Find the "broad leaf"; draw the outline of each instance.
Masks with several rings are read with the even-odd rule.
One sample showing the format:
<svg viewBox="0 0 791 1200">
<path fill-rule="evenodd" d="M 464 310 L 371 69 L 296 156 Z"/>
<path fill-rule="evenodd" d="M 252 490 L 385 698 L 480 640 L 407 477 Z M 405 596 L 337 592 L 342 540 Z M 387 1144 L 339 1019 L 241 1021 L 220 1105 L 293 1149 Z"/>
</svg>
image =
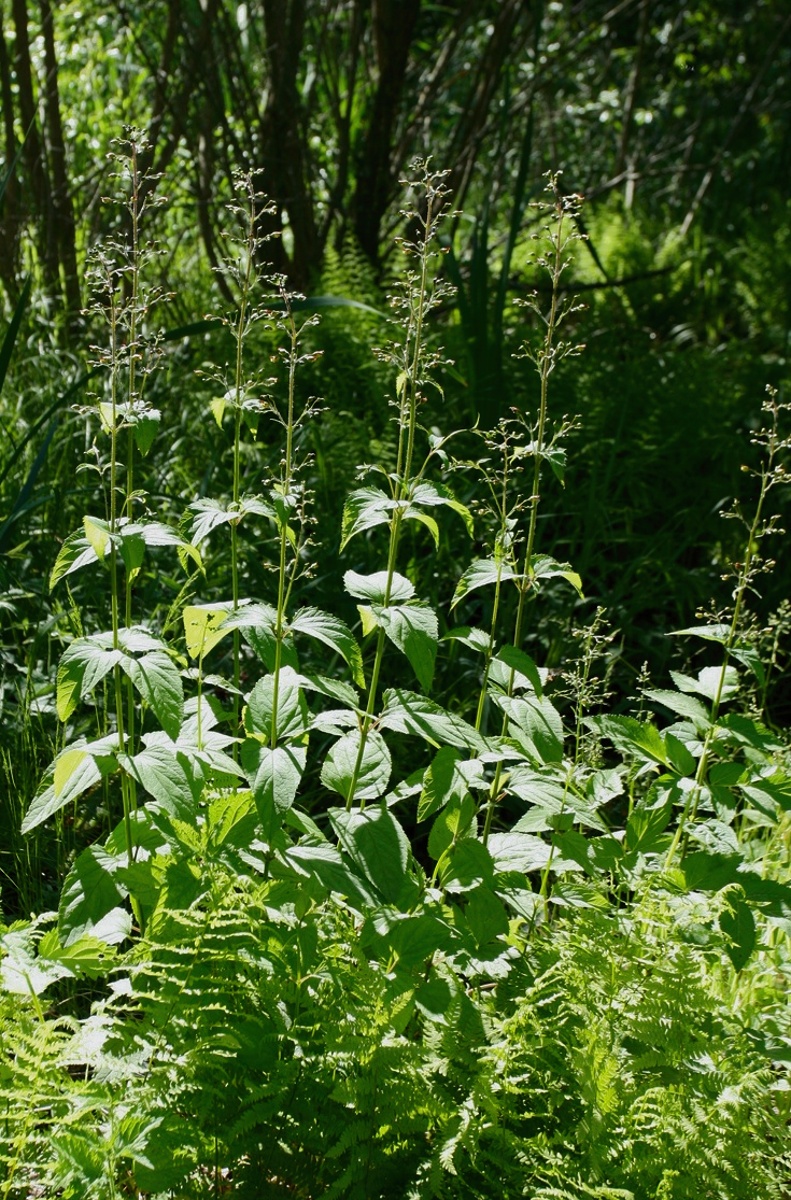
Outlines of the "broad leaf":
<svg viewBox="0 0 791 1200">
<path fill-rule="evenodd" d="M 494 861 L 496 869 L 501 872 L 517 871 L 525 874 L 543 869 L 549 861 L 551 852 L 549 843 L 538 837 L 525 833 L 513 832 L 494 834 L 489 838 L 488 847 Z"/>
<path fill-rule="evenodd" d="M 386 902 L 393 903 L 397 901 L 405 879 L 409 852 L 409 842 L 404 831 L 386 804 L 382 803 L 361 811 L 329 810 L 329 816 L 342 848 L 377 889 Z"/>
<path fill-rule="evenodd" d="M 119 764 L 153 799 L 169 815 L 186 822 L 195 821 L 197 816 L 197 804 L 203 788 L 203 776 L 195 772 L 186 756 L 178 753 L 175 746 L 168 747 L 155 744 L 147 747 L 134 756 L 117 755 Z"/>
<path fill-rule="evenodd" d="M 178 735 L 183 717 L 184 701 L 182 681 L 179 669 L 164 650 L 154 649 L 138 658 L 124 657 L 121 666 L 142 698 L 151 708 L 163 730 L 174 740 Z"/>
<path fill-rule="evenodd" d="M 530 563 L 530 571 L 533 578 L 538 579 L 563 578 L 572 585 L 582 599 L 583 595 L 581 577 L 566 563 L 560 563 L 551 556 L 540 554 L 532 557 Z"/>
<path fill-rule="evenodd" d="M 361 687 L 365 686 L 361 651 L 350 630 L 343 621 L 332 615 L 311 607 L 307 607 L 300 610 L 289 624 L 292 633 L 301 633 L 321 642 L 340 654 L 349 666 L 355 683 Z"/>
<path fill-rule="evenodd" d="M 471 785 L 472 778 L 479 787 L 483 782 L 483 766 L 480 760 L 462 761 L 459 751 L 450 746 L 443 746 L 437 753 L 423 776 L 423 785 L 418 807 L 418 821 L 425 820 L 453 799 L 459 799 L 467 793 Z"/>
<path fill-rule="evenodd" d="M 57 812 L 99 783 L 102 778 L 115 770 L 116 764 L 114 753 L 117 747 L 117 736 L 112 735 L 91 743 L 78 740 L 62 751 L 46 773 L 29 807 L 21 826 L 22 833 L 28 833 Z"/>
<path fill-rule="evenodd" d="M 377 898 L 365 879 L 351 864 L 344 860 L 339 851 L 329 843 L 317 844 L 302 843 L 285 851 L 286 862 L 304 875 L 313 875 L 327 890 L 340 893 L 360 912 L 368 914 L 377 904 Z"/>
<path fill-rule="evenodd" d="M 380 489 L 371 487 L 354 490 L 348 497 L 344 507 L 340 550 L 342 552 L 350 540 L 359 533 L 382 524 L 388 524 L 398 503 L 389 497 Z"/>
<path fill-rule="evenodd" d="M 247 731 L 267 741 L 292 740 L 303 740 L 309 725 L 309 714 L 301 687 L 301 679 L 291 667 L 281 667 L 277 677 L 273 674 L 266 676 L 257 683 L 250 695 L 244 713 L 244 724 Z M 277 693 L 277 712 L 273 730 L 273 714 L 275 702 L 275 693 Z"/>
<path fill-rule="evenodd" d="M 428 692 L 432 682 L 438 642 L 438 624 L 436 614 L 429 606 L 419 602 L 411 602 L 407 604 L 382 607 L 373 604 L 372 611 L 391 642 L 406 655 L 422 687 Z"/>
<path fill-rule="evenodd" d="M 693 722 L 696 729 L 700 732 L 704 732 L 710 727 L 711 723 L 709 711 L 703 703 L 695 697 L 686 693 L 663 689 L 646 689 L 643 694 L 650 700 L 665 706 L 678 715 Z"/>
<path fill-rule="evenodd" d="M 411 493 L 410 500 L 412 504 L 426 506 L 445 506 L 450 508 L 460 516 L 470 537 L 474 536 L 474 525 L 472 515 L 467 507 L 456 499 L 453 493 L 446 485 L 424 481 L 418 484 Z"/>
<path fill-rule="evenodd" d="M 727 894 L 727 904 L 721 913 L 719 919 L 720 928 L 727 938 L 726 951 L 736 971 L 740 973 L 751 956 L 756 944 L 756 925 L 752 910 L 743 893 L 735 889 Z"/>
<path fill-rule="evenodd" d="M 347 734 L 337 741 L 328 754 L 321 771 L 321 781 L 327 787 L 337 792 L 346 800 L 367 800 L 380 798 L 387 791 L 392 767 L 390 754 L 384 739 L 378 731 L 371 729 L 367 735 L 356 781 L 353 787 L 355 769 L 358 761 L 362 735 L 359 729 Z"/>
<path fill-rule="evenodd" d="M 111 856 L 102 847 L 94 845 L 89 847 L 80 854 L 68 874 L 63 886 L 60 899 L 58 921 L 59 936 L 64 946 L 68 946 L 89 934 L 109 944 L 115 944 L 128 935 L 128 924 L 120 916 L 117 921 L 114 917 L 128 893 L 127 887 L 116 878 L 116 871 L 129 862 L 126 855 Z"/>
<path fill-rule="evenodd" d="M 379 720 L 380 727 L 406 734 L 415 734 L 437 748 L 446 745 L 478 751 L 487 749 L 487 740 L 469 724 L 454 714 L 446 712 L 442 707 L 423 696 L 405 689 L 388 689 L 384 695 L 384 708 Z"/>
<path fill-rule="evenodd" d="M 514 570 L 503 560 L 488 559 L 484 560 L 479 559 L 474 561 L 463 573 L 456 587 L 451 604 L 451 609 L 457 605 L 465 596 L 476 589 L 516 578 Z"/>
<path fill-rule="evenodd" d="M 344 586 L 350 596 L 380 605 L 401 603 L 414 598 L 415 588 L 407 578 L 395 572 L 389 577 L 387 570 L 368 575 L 362 575 L 352 571 L 347 571 L 344 576 Z M 390 579 L 390 592 L 387 596 L 387 580 Z"/>
<path fill-rule="evenodd" d="M 229 604 L 225 603 L 198 606 L 192 605 L 185 606 L 182 613 L 187 651 L 191 658 L 200 660 L 216 646 L 230 630 L 228 626 L 224 625 L 229 613 Z"/>
<path fill-rule="evenodd" d="M 242 761 L 249 777 L 255 803 L 263 829 L 264 838 L 270 842 L 280 827 L 284 816 L 294 803 L 306 762 L 306 749 L 296 746 L 277 746 L 273 748 L 249 738 L 242 746 Z"/>
<path fill-rule="evenodd" d="M 563 727 L 560 715 L 547 697 L 528 694 L 521 697 L 512 697 L 495 694 L 495 700 L 509 718 L 508 733 L 530 758 L 541 763 L 560 762 L 563 756 Z"/>
<path fill-rule="evenodd" d="M 62 656 L 58 667 L 56 699 L 58 717 L 63 722 L 67 721 L 76 708 L 78 701 L 90 694 L 106 675 L 117 665 L 121 663 L 123 656 L 120 650 L 112 648 L 112 640 L 110 635 L 99 634 L 73 641 Z"/>
</svg>

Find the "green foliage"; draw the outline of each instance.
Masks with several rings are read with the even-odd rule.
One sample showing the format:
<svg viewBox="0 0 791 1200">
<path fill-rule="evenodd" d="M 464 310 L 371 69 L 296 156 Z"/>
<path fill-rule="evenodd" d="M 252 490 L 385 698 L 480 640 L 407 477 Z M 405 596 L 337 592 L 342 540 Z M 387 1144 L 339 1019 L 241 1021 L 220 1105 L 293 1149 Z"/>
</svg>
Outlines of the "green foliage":
<svg viewBox="0 0 791 1200">
<path fill-rule="evenodd" d="M 788 927 L 791 899 L 787 862 L 791 792 L 787 747 L 756 711 L 767 674 L 746 613 L 779 526 L 768 506 L 785 481 L 784 407 L 770 389 L 751 510 L 731 510 L 741 529 L 730 610 L 680 632 L 708 657 L 671 675 L 674 687 L 644 687 L 636 716 L 610 710 L 595 666 L 611 640 L 597 612 L 561 679 L 531 656 L 545 602 L 582 604 L 585 575 L 544 548 L 545 490 L 565 483 L 570 422 L 553 417 L 555 375 L 581 348 L 570 339 L 578 309 L 561 282 L 579 233 L 580 205 L 551 177 L 539 218 L 536 268 L 543 283 L 520 355 L 532 365 L 538 400 L 486 432 L 473 462 L 450 457 L 455 435 L 423 425 L 429 394 L 442 394 L 444 355 L 429 326 L 446 301 L 440 231 L 450 216 L 444 175 L 418 162 L 410 188 L 416 202 L 390 340 L 379 352 L 394 415 L 391 453 L 363 468 L 339 515 L 331 588 L 314 584 L 311 428 L 318 406 L 297 380 L 316 369 L 315 318 L 280 278 L 257 279 L 256 192 L 243 180 L 231 216 L 240 226 L 228 363 L 212 370 L 203 423 L 230 435 L 218 447 L 227 494 L 190 500 L 182 518 L 157 513 L 146 473 L 161 425 L 149 395 L 161 352 L 143 279 L 141 141 L 133 130 L 122 148 L 119 185 L 133 234 L 99 257 L 109 348 L 99 356 L 106 383 L 92 411 L 105 517 L 87 515 L 53 558 L 52 588 L 75 587 L 71 627 L 57 666 L 53 704 L 64 730 L 23 819 L 23 831 L 82 817 L 56 913 L 2 927 L 1 995 L 4 1197 L 42 1189 L 68 1197 L 217 1194 L 364 1197 L 715 1197 L 781 1196 L 788 1183 Z M 246 361 L 259 336 L 274 345 L 274 378 L 248 377 Z M 255 492 L 242 485 L 259 436 L 268 442 Z M 439 587 L 431 574 L 448 545 L 465 546 Z M 153 585 L 171 594 L 167 616 L 140 603 Z M 152 550 L 187 572 L 157 581 Z M 261 592 L 252 590 L 253 556 L 266 567 Z"/>
</svg>

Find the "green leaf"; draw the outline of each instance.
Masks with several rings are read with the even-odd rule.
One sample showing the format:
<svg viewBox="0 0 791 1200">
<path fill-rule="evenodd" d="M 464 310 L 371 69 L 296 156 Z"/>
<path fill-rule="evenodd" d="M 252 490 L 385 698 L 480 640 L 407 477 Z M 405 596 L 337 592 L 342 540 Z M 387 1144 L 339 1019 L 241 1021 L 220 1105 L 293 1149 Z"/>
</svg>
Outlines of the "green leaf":
<svg viewBox="0 0 791 1200">
<path fill-rule="evenodd" d="M 540 554 L 532 556 L 530 563 L 530 573 L 534 579 L 562 578 L 569 582 L 579 595 L 583 599 L 582 582 L 581 577 L 566 563 L 560 563 L 551 556 Z"/>
<path fill-rule="evenodd" d="M 216 604 L 195 606 L 191 605 L 185 606 L 182 613 L 187 652 L 192 659 L 200 660 L 216 646 L 230 630 L 228 626 L 224 625 L 229 613 L 228 602 Z"/>
<path fill-rule="evenodd" d="M 496 868 L 498 872 L 517 871 L 525 874 L 543 869 L 550 860 L 551 850 L 549 843 L 538 837 L 529 834 L 511 831 L 507 833 L 500 833 L 490 836 L 488 846 Z"/>
<path fill-rule="evenodd" d="M 63 578 L 79 570 L 86 565 L 98 561 L 96 552 L 92 544 L 88 540 L 83 531 L 78 531 L 66 538 L 57 556 L 49 578 L 49 585 L 52 589 Z"/>
<path fill-rule="evenodd" d="M 508 690 L 517 689 L 523 690 L 528 688 L 534 691 L 538 697 L 542 696 L 543 689 L 540 671 L 533 659 L 523 651 L 513 646 L 508 645 L 500 648 L 495 658 L 507 666 L 514 676 L 511 686 Z"/>
<path fill-rule="evenodd" d="M 508 933 L 509 921 L 507 912 L 493 891 L 484 886 L 479 886 L 468 893 L 467 904 L 464 910 L 464 918 L 472 933 L 478 947 L 482 947 L 496 940 L 502 935 Z"/>
<path fill-rule="evenodd" d="M 22 833 L 28 833 L 57 812 L 99 783 L 102 778 L 110 774 L 117 767 L 114 752 L 117 746 L 117 736 L 112 735 L 91 743 L 78 740 L 62 751 L 46 773 L 29 807 L 21 826 Z"/>
<path fill-rule="evenodd" d="M 647 699 L 665 706 L 676 714 L 688 720 L 692 721 L 699 732 L 705 732 L 711 725 L 709 710 L 695 697 L 685 693 L 662 689 L 646 689 L 643 693 Z"/>
<path fill-rule="evenodd" d="M 372 606 L 373 613 L 389 639 L 408 659 L 421 685 L 426 691 L 430 689 L 434 671 L 438 639 L 438 622 L 434 610 L 422 602 L 414 601 L 403 605 L 393 605 L 386 607 Z"/>
<path fill-rule="evenodd" d="M 339 851 L 328 843 L 318 845 L 302 843 L 286 850 L 285 855 L 287 862 L 298 871 L 313 876 L 328 890 L 340 893 L 356 907 L 358 911 L 368 914 L 377 904 L 377 897 L 370 889 L 365 879 L 347 862 L 343 859 Z"/>
<path fill-rule="evenodd" d="M 85 978 L 97 979 L 106 974 L 117 953 L 107 943 L 89 935 L 81 938 L 66 947 L 61 944 L 57 929 L 52 929 L 42 937 L 38 948 L 39 960 L 44 960 L 62 965 L 72 978 Z"/>
<path fill-rule="evenodd" d="M 249 733 L 269 741 L 272 735 L 272 721 L 276 689 L 277 693 L 277 711 L 275 725 L 277 740 L 289 740 L 304 741 L 309 724 L 309 715 L 301 684 L 301 679 L 291 667 L 283 666 L 277 677 L 273 674 L 267 675 L 257 683 L 250 694 L 244 713 L 244 726 Z"/>
<path fill-rule="evenodd" d="M 487 740 L 469 724 L 454 714 L 446 712 L 442 707 L 425 697 L 405 689 L 388 689 L 384 695 L 384 708 L 379 719 L 379 726 L 404 734 L 414 734 L 438 748 L 444 745 L 454 746 L 458 748 L 482 751 L 487 748 Z"/>
<path fill-rule="evenodd" d="M 119 764 L 153 799 L 167 814 L 185 822 L 195 822 L 197 817 L 197 804 L 203 789 L 203 778 L 193 770 L 188 758 L 177 751 L 176 747 L 154 744 L 147 747 L 132 757 L 120 753 L 117 757 Z"/>
<path fill-rule="evenodd" d="M 495 694 L 494 699 L 507 715 L 509 720 L 508 733 L 528 756 L 541 763 L 560 762 L 563 756 L 563 727 L 560 715 L 548 699 L 544 696 L 528 695 L 517 697 Z"/>
<path fill-rule="evenodd" d="M 362 599 L 381 605 L 388 603 L 401 603 L 414 597 L 415 588 L 407 578 L 394 571 L 390 576 L 386 570 L 363 576 L 353 571 L 347 571 L 344 576 L 344 586 L 349 595 L 355 598 Z M 390 593 L 387 597 L 387 580 L 390 579 Z"/>
<path fill-rule="evenodd" d="M 457 641 L 478 653 L 488 653 L 492 645 L 491 636 L 485 631 L 471 626 L 459 626 L 446 632 L 443 636 L 443 640 Z"/>
<path fill-rule="evenodd" d="M 312 607 L 307 607 L 300 610 L 289 624 L 291 633 L 301 633 L 323 643 L 341 655 L 351 669 L 354 682 L 361 687 L 365 687 L 362 659 L 360 648 L 348 627 L 341 619 Z"/>
<path fill-rule="evenodd" d="M 226 619 L 224 627 L 228 629 L 240 629 L 244 638 L 269 671 L 274 671 L 277 661 L 277 639 L 275 631 L 277 624 L 277 610 L 270 605 L 259 603 L 242 603 L 236 613 L 230 613 Z M 281 644 L 280 665 L 298 669 L 298 659 L 293 647 L 289 642 L 284 640 Z"/>
<path fill-rule="evenodd" d="M 149 706 L 157 718 L 162 729 L 173 739 L 177 738 L 183 718 L 184 704 L 183 688 L 180 672 L 165 650 L 154 649 L 137 659 L 125 656 L 121 662 L 121 666 L 142 698 Z"/>
<path fill-rule="evenodd" d="M 736 971 L 740 972 L 745 966 L 752 954 L 756 944 L 756 927 L 753 912 L 741 889 L 733 889 L 727 893 L 727 903 L 719 917 L 720 928 L 727 938 L 726 951 Z"/>
<path fill-rule="evenodd" d="M 464 572 L 458 582 L 451 603 L 451 610 L 467 595 L 478 588 L 516 578 L 516 574 L 510 566 L 503 560 L 487 559 L 477 559 Z"/>
<path fill-rule="evenodd" d="M 362 737 L 361 731 L 356 730 L 341 737 L 331 749 L 322 767 L 321 780 L 325 786 L 337 792 L 346 800 L 367 800 L 380 798 L 387 791 L 392 768 L 391 758 L 386 742 L 378 731 L 371 729 L 366 739 L 354 794 L 350 795 Z"/>
<path fill-rule="evenodd" d="M 418 484 L 411 493 L 410 500 L 411 504 L 427 506 L 445 506 L 450 508 L 460 516 L 470 537 L 474 537 L 474 525 L 472 515 L 467 507 L 456 499 L 452 491 L 446 485 L 424 481 Z"/>
<path fill-rule="evenodd" d="M 118 869 L 127 864 L 127 855 L 111 856 L 102 847 L 94 845 L 87 848 L 79 855 L 68 874 L 61 892 L 58 921 L 59 936 L 64 946 L 69 946 L 88 934 L 108 944 L 116 944 L 129 934 L 129 917 L 120 907 L 129 890 L 115 876 Z"/>
<path fill-rule="evenodd" d="M 424 774 L 422 790 L 418 806 L 417 818 L 419 822 L 425 820 L 453 799 L 459 799 L 469 791 L 471 776 L 481 783 L 483 782 L 483 765 L 477 760 L 462 762 L 458 750 L 450 746 L 443 746 L 439 750 Z"/>
<path fill-rule="evenodd" d="M 294 803 L 306 763 L 307 753 L 304 748 L 297 746 L 277 746 L 273 748 L 249 738 L 242 746 L 242 762 L 248 774 L 255 803 L 263 829 L 265 839 L 270 843 L 282 824 L 283 818 Z"/>
<path fill-rule="evenodd" d="M 143 458 L 147 455 L 154 441 L 160 422 L 160 414 L 154 410 L 150 410 L 148 414 L 139 418 L 134 425 L 134 435 L 136 444 Z"/>
<path fill-rule="evenodd" d="M 401 507 L 403 520 L 413 520 L 425 526 L 430 532 L 436 548 L 438 548 L 440 539 L 439 527 L 434 518 L 429 516 L 418 507 L 405 502 L 399 502 L 399 507 Z"/>
<path fill-rule="evenodd" d="M 383 524 L 389 524 L 397 502 L 389 497 L 380 488 L 366 487 L 352 492 L 347 498 L 343 511 L 340 552 L 342 552 L 350 540 L 359 533 Z"/>
<path fill-rule="evenodd" d="M 112 639 L 105 635 L 93 635 L 86 638 L 80 638 L 71 643 L 62 656 L 58 667 L 56 699 L 57 715 L 61 721 L 66 722 L 76 708 L 78 701 L 90 693 L 113 668 L 121 662 L 123 655 L 119 650 L 112 648 Z"/>
<path fill-rule="evenodd" d="M 454 842 L 458 842 L 472 831 L 473 835 L 478 831 L 473 827 L 477 806 L 468 792 L 450 797 L 434 822 L 428 840 L 428 851 L 432 859 L 438 861 Z"/>
<path fill-rule="evenodd" d="M 440 860 L 440 879 L 443 887 L 448 891 L 457 892 L 468 891 L 482 884 L 494 885 L 494 863 L 491 855 L 485 846 L 479 841 L 470 837 L 465 837 L 456 842 Z"/>
<path fill-rule="evenodd" d="M 112 539 L 109 524 L 105 521 L 85 515 L 83 519 L 83 526 L 86 539 L 93 550 L 96 558 L 100 560 L 104 558 L 111 544 Z"/>
<path fill-rule="evenodd" d="M 731 631 L 729 626 L 723 623 L 714 623 L 703 626 L 689 627 L 675 631 L 671 631 L 670 636 L 696 636 L 706 640 L 714 641 L 723 644 L 727 643 Z"/>
<path fill-rule="evenodd" d="M 400 895 L 406 875 L 409 852 L 409 841 L 404 831 L 386 804 L 382 803 L 361 811 L 329 810 L 329 816 L 342 848 L 386 901 L 394 904 Z"/>
<path fill-rule="evenodd" d="M 72 976 L 72 972 L 65 964 L 41 958 L 36 953 L 35 936 L 37 927 L 29 922 L 24 928 L 11 928 L 0 935 L 0 947 L 2 951 L 2 960 L 0 964 L 0 986 L 4 992 L 23 996 L 40 995 L 52 984 L 61 979 Z"/>
</svg>

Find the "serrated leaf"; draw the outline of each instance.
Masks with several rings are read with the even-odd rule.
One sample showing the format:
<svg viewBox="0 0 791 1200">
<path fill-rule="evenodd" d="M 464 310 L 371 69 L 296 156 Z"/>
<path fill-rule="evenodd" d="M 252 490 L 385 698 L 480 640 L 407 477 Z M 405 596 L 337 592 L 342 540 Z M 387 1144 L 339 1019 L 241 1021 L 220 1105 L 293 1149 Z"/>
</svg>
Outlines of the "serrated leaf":
<svg viewBox="0 0 791 1200">
<path fill-rule="evenodd" d="M 543 690 L 540 671 L 533 659 L 523 651 L 513 646 L 508 645 L 500 648 L 495 659 L 505 664 L 514 675 L 511 687 L 520 689 L 531 688 L 540 699 Z"/>
<path fill-rule="evenodd" d="M 86 515 L 83 519 L 83 527 L 86 540 L 93 550 L 96 558 L 100 560 L 104 558 L 111 544 L 111 538 L 110 527 L 106 521 L 90 517 Z"/>
<path fill-rule="evenodd" d="M 713 623 L 704 626 L 688 627 L 675 631 L 670 631 L 670 636 L 696 636 L 706 640 L 718 642 L 723 644 L 727 642 L 731 631 L 729 626 L 723 623 Z"/>
<path fill-rule="evenodd" d="M 470 537 L 474 536 L 474 525 L 472 515 L 469 510 L 464 504 L 457 500 L 452 491 L 444 484 L 422 481 L 414 488 L 410 496 L 410 502 L 417 505 L 436 506 L 445 506 L 450 508 L 460 516 Z"/>
<path fill-rule="evenodd" d="M 467 793 L 469 787 L 465 774 L 459 766 L 461 756 L 457 750 L 450 746 L 442 746 L 423 775 L 421 796 L 418 805 L 417 818 L 419 822 L 425 820 L 453 799 L 460 798 Z M 478 767 L 482 769 L 482 765 L 478 763 Z"/>
<path fill-rule="evenodd" d="M 226 400 L 225 396 L 219 396 L 211 399 L 210 404 L 210 410 L 218 427 L 222 428 L 224 414 L 226 406 Z"/>
<path fill-rule="evenodd" d="M 405 577 L 394 571 L 390 576 L 386 570 L 367 575 L 362 575 L 350 570 L 344 574 L 344 587 L 348 594 L 355 598 L 382 605 L 388 603 L 401 603 L 414 597 L 415 589 L 412 583 Z M 390 594 L 387 598 L 387 588 L 388 578 L 390 582 Z"/>
<path fill-rule="evenodd" d="M 468 891 L 482 884 L 492 885 L 494 881 L 494 862 L 488 849 L 479 841 L 469 836 L 456 841 L 443 856 L 440 863 L 440 880 L 445 889 L 453 892 Z"/>
<path fill-rule="evenodd" d="M 366 487 L 352 492 L 345 501 L 342 523 L 340 552 L 342 552 L 350 540 L 359 533 L 383 524 L 389 524 L 397 502 L 389 497 L 380 488 Z"/>
<path fill-rule="evenodd" d="M 727 938 L 726 951 L 736 971 L 740 972 L 745 966 L 752 954 L 756 944 L 756 928 L 754 916 L 751 907 L 741 891 L 735 890 L 727 894 L 727 904 L 720 914 L 719 921 L 720 928 Z"/>
<path fill-rule="evenodd" d="M 646 689 L 643 694 L 648 699 L 665 706 L 678 715 L 692 721 L 698 731 L 705 732 L 711 725 L 710 715 L 706 707 L 697 699 L 688 693 L 662 689 Z"/>
<path fill-rule="evenodd" d="M 321 781 L 327 787 L 337 792 L 346 800 L 364 800 L 377 799 L 387 791 L 392 768 L 390 754 L 384 739 L 378 731 L 371 729 L 366 739 L 357 780 L 352 793 L 352 787 L 362 736 L 360 731 L 356 730 L 340 738 L 330 750 L 321 770 Z"/>
<path fill-rule="evenodd" d="M 274 671 L 277 661 L 277 611 L 272 606 L 261 603 L 242 603 L 235 613 L 230 613 L 224 624 L 225 629 L 240 629 L 245 640 L 270 672 Z M 293 646 L 289 640 L 282 640 L 280 651 L 280 664 L 298 670 L 298 659 Z"/>
<path fill-rule="evenodd" d="M 581 577 L 566 563 L 561 563 L 547 555 L 540 554 L 532 556 L 530 563 L 530 572 L 534 579 L 564 578 L 575 589 L 581 598 L 583 598 L 582 583 Z"/>
<path fill-rule="evenodd" d="M 473 836 L 477 831 L 477 827 L 472 828 L 477 809 L 474 799 L 466 791 L 456 792 L 448 798 L 432 826 L 428 841 L 428 851 L 432 859 L 438 861 L 453 843 L 468 835 L 472 829 Z"/>
<path fill-rule="evenodd" d="M 46 773 L 29 807 L 21 826 L 22 833 L 29 832 L 94 786 L 115 769 L 116 761 L 113 753 L 117 744 L 117 738 L 112 735 L 91 743 L 80 740 L 63 750 Z"/>
<path fill-rule="evenodd" d="M 119 650 L 112 648 L 112 640 L 103 635 L 94 635 L 90 637 L 77 639 L 66 649 L 59 663 L 57 675 L 56 700 L 57 716 L 65 723 L 74 711 L 79 700 L 88 695 L 115 666 L 121 663 L 123 655 Z"/>
<path fill-rule="evenodd" d="M 124 656 L 120 665 L 141 697 L 146 702 L 169 737 L 177 738 L 183 718 L 184 702 L 182 679 L 178 668 L 164 650 L 154 649 L 137 658 Z"/>
<path fill-rule="evenodd" d="M 88 540 L 83 531 L 78 531 L 66 538 L 58 554 L 54 565 L 50 574 L 49 583 L 50 588 L 54 588 L 61 579 L 79 570 L 86 565 L 99 561 L 95 549 Z"/>
<path fill-rule="evenodd" d="M 351 864 L 344 860 L 338 850 L 327 842 L 319 845 L 302 843 L 285 851 L 285 857 L 291 867 L 307 875 L 313 875 L 328 890 L 340 893 L 356 907 L 358 911 L 368 914 L 377 903 L 377 898 L 364 877 L 353 868 Z"/>
<path fill-rule="evenodd" d="M 272 721 L 275 702 L 275 695 L 277 691 L 277 712 L 275 722 L 276 740 L 303 740 L 309 725 L 309 714 L 301 687 L 301 679 L 291 667 L 283 666 L 277 678 L 273 674 L 267 675 L 256 684 L 249 697 L 244 713 L 244 726 L 247 731 L 268 741 L 272 739 Z"/>
<path fill-rule="evenodd" d="M 112 856 L 101 847 L 94 844 L 80 854 L 66 877 L 61 893 L 58 918 L 58 930 L 62 945 L 68 946 L 88 934 L 114 945 L 126 935 L 123 921 L 111 922 L 109 926 L 100 924 L 118 910 L 128 894 L 128 888 L 115 877 L 117 869 L 127 864 L 127 855 Z"/>
<path fill-rule="evenodd" d="M 488 559 L 477 559 L 464 572 L 458 582 L 451 603 L 451 610 L 467 595 L 473 590 L 515 578 L 516 574 L 510 566 L 503 560 Z"/>
<path fill-rule="evenodd" d="M 414 734 L 438 748 L 444 745 L 454 746 L 461 749 L 484 750 L 487 745 L 486 739 L 466 722 L 427 698 L 406 689 L 388 689 L 384 695 L 384 708 L 379 720 L 380 727 L 406 734 Z"/>
<path fill-rule="evenodd" d="M 495 700 L 509 718 L 508 733 L 530 758 L 544 763 L 559 762 L 563 756 L 563 727 L 560 715 L 547 697 L 530 694 L 518 697 L 495 694 Z"/>
<path fill-rule="evenodd" d="M 540 838 L 526 833 L 512 832 L 493 834 L 489 839 L 488 845 L 495 867 L 499 872 L 516 871 L 526 874 L 543 869 L 549 861 L 551 854 L 551 845 Z"/>
<path fill-rule="evenodd" d="M 167 814 L 186 822 L 195 821 L 197 816 L 197 804 L 203 788 L 203 778 L 192 769 L 187 756 L 178 753 L 175 746 L 169 747 L 154 744 L 146 747 L 134 756 L 117 755 L 119 764 L 153 799 Z"/>
<path fill-rule="evenodd" d="M 350 668 L 355 683 L 361 687 L 365 687 L 362 659 L 360 648 L 348 627 L 341 619 L 312 607 L 307 607 L 300 610 L 289 624 L 292 633 L 301 633 L 323 643 L 340 654 Z"/>
<path fill-rule="evenodd" d="M 406 604 L 383 607 L 373 605 L 372 610 L 379 624 L 391 642 L 406 655 L 421 685 L 426 691 L 430 690 L 436 658 L 438 637 L 438 624 L 435 612 L 427 605 L 420 602 L 411 602 Z"/>
<path fill-rule="evenodd" d="M 277 746 L 272 748 L 249 738 L 242 746 L 242 762 L 248 773 L 255 803 L 263 829 L 264 838 L 270 842 L 282 823 L 284 815 L 293 805 L 306 764 L 306 750 L 298 746 Z"/>
<path fill-rule="evenodd" d="M 329 816 L 342 848 L 387 902 L 393 903 L 397 901 L 405 880 L 409 853 L 409 842 L 404 831 L 386 804 L 382 803 L 361 811 L 329 810 Z"/>
<path fill-rule="evenodd" d="M 65 967 L 71 977 L 97 979 L 106 973 L 117 952 L 105 942 L 91 936 L 82 937 L 67 947 L 62 945 L 56 929 L 52 929 L 41 939 L 38 949 L 39 959 L 57 963 Z"/>
<path fill-rule="evenodd" d="M 440 538 L 440 533 L 438 523 L 419 507 L 408 503 L 404 504 L 402 502 L 402 520 L 413 520 L 423 525 L 430 533 L 434 542 L 435 548 L 439 548 Z"/>
<path fill-rule="evenodd" d="M 487 632 L 476 627 L 460 626 L 446 632 L 441 640 L 457 641 L 478 653 L 486 653 L 491 649 L 492 639 Z"/>
<path fill-rule="evenodd" d="M 187 652 L 192 659 L 200 660 L 214 648 L 230 630 L 225 623 L 229 613 L 229 607 L 227 603 L 207 605 L 189 605 L 184 608 L 182 614 Z"/>
<path fill-rule="evenodd" d="M 489 887 L 479 886 L 468 893 L 467 902 L 464 912 L 464 918 L 472 933 L 478 948 L 489 944 L 508 932 L 509 924 L 508 914 L 500 901 Z"/>
</svg>

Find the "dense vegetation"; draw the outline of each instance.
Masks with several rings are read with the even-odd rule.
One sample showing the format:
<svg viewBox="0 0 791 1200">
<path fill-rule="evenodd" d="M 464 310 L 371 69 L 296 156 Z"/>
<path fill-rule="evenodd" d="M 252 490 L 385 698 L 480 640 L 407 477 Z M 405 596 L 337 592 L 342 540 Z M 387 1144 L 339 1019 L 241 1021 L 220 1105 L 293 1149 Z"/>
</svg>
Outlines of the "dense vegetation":
<svg viewBox="0 0 791 1200">
<path fill-rule="evenodd" d="M 791 1197 L 791 769 L 788 734 L 789 575 L 782 543 L 788 464 L 789 210 L 785 190 L 791 21 L 781 3 L 671 5 L 312 0 L 106 5 L 0 2 L 0 92 L 2 96 L 0 416 L 6 436 L 0 462 L 0 889 L 0 1198 L 257 1196 L 731 1200 Z"/>
</svg>

